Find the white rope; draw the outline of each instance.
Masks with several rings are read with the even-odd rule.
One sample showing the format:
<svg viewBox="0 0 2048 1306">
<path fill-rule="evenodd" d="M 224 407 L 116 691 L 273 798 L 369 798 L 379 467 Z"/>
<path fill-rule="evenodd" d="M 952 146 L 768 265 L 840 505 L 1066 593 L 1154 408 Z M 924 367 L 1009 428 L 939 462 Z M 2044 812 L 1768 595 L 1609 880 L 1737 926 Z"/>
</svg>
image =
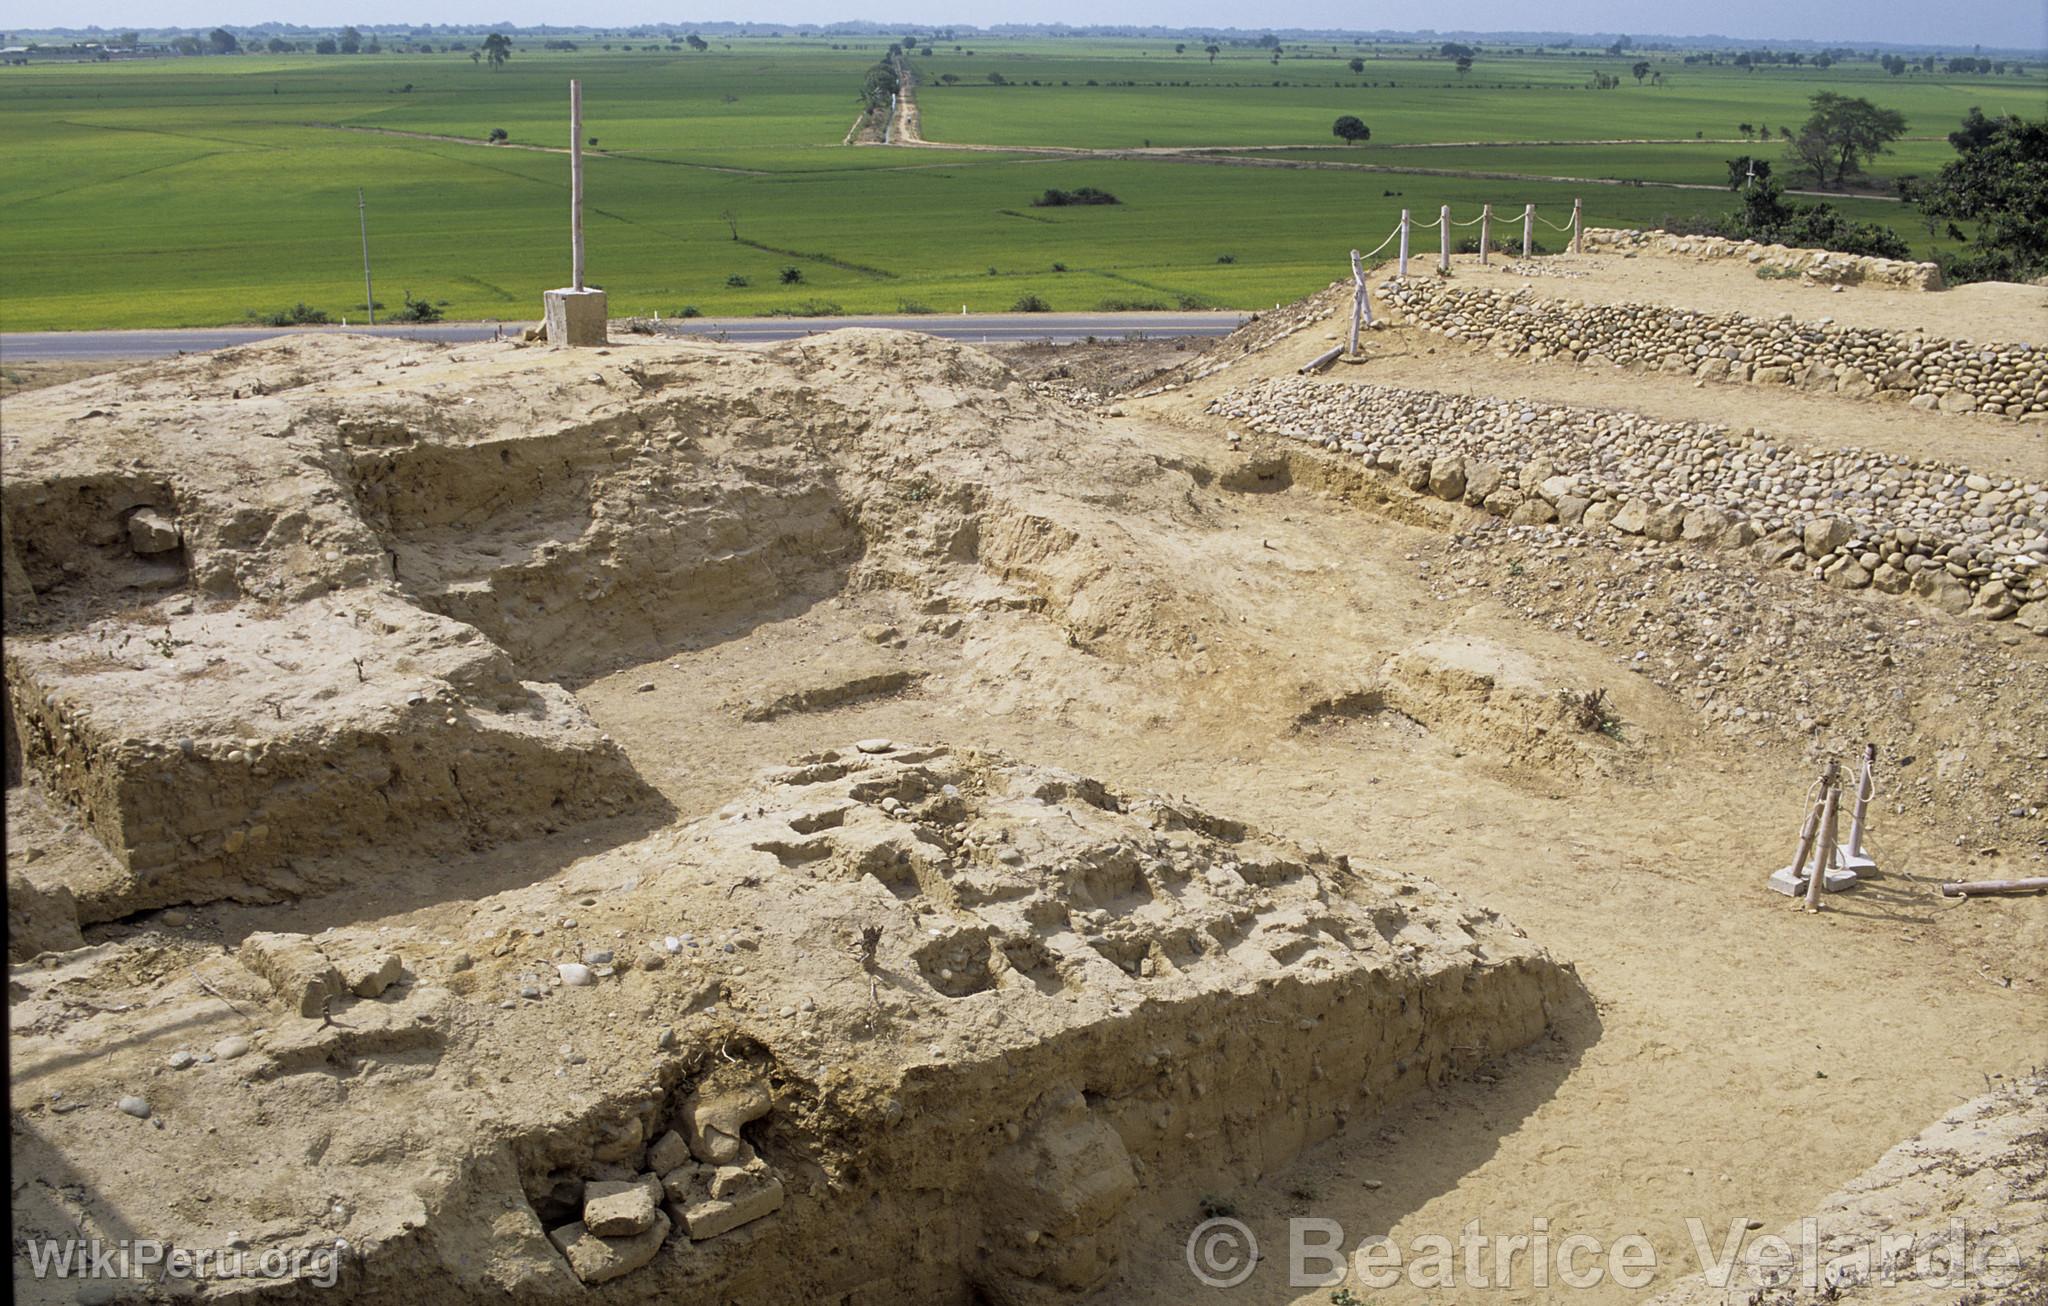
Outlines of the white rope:
<svg viewBox="0 0 2048 1306">
<path fill-rule="evenodd" d="M 1537 215 L 1536 221 L 1546 227 L 1559 232 L 1568 232 L 1573 229 L 1569 223 L 1563 225 L 1553 224 Z"/>
<path fill-rule="evenodd" d="M 1363 259 L 1369 260 L 1394 241 L 1400 232 L 1400 228 L 1397 224 L 1393 231 L 1373 250 L 1360 256 Z"/>
<path fill-rule="evenodd" d="M 1475 225 L 1484 220 L 1486 215 L 1483 214 L 1468 221 L 1460 222 L 1454 221 L 1450 224 L 1455 227 L 1467 227 Z"/>
</svg>

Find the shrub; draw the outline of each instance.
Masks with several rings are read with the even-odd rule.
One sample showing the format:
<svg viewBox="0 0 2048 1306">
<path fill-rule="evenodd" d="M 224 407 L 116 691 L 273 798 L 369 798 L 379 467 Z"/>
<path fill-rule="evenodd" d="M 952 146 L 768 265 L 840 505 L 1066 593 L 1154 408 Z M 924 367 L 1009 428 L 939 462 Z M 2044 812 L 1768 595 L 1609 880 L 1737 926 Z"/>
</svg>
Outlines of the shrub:
<svg viewBox="0 0 2048 1306">
<path fill-rule="evenodd" d="M 930 306 L 917 300 L 900 300 L 896 310 L 901 314 L 910 315 L 927 315 L 937 312 Z"/>
<path fill-rule="evenodd" d="M 500 127 L 491 129 L 488 138 L 489 143 L 503 143 L 509 139 L 509 133 L 504 129 Z"/>
<path fill-rule="evenodd" d="M 1115 205 L 1120 203 L 1119 199 L 1111 193 L 1092 187 L 1083 187 L 1070 191 L 1050 187 L 1038 198 L 1031 201 L 1032 207 L 1056 207 L 1098 205 Z"/>
<path fill-rule="evenodd" d="M 835 302 L 815 300 L 807 300 L 794 305 L 777 307 L 769 310 L 769 316 L 788 317 L 821 317 L 840 316 L 844 314 L 844 308 Z"/>
<path fill-rule="evenodd" d="M 332 320 L 325 311 L 314 309 L 301 300 L 289 308 L 259 314 L 252 311 L 250 316 L 262 325 L 277 327 L 297 325 L 328 324 Z"/>
<path fill-rule="evenodd" d="M 801 268 L 791 265 L 780 269 L 779 278 L 782 285 L 801 284 L 804 280 L 804 274 Z"/>
<path fill-rule="evenodd" d="M 1216 260 L 1218 264 L 1226 265 L 1235 264 L 1236 260 L 1234 255 L 1226 253 L 1218 256 Z"/>
<path fill-rule="evenodd" d="M 701 317 L 702 313 L 698 306 L 693 304 L 684 306 L 678 310 L 672 311 L 671 316 L 684 319 Z"/>
<path fill-rule="evenodd" d="M 1491 239 L 1490 248 L 1494 253 L 1520 257 L 1522 245 L 1518 221 L 1511 233 L 1496 235 Z M 1479 252 L 1480 242 L 1477 235 L 1466 237 L 1454 244 L 1453 248 L 1455 253 L 1474 254 Z M 1530 248 L 1531 256 L 1548 253 L 1540 240 L 1532 237 Z"/>
<path fill-rule="evenodd" d="M 749 279 L 743 275 L 735 273 L 728 276 L 725 283 L 728 288 L 744 288 L 750 284 Z"/>
<path fill-rule="evenodd" d="M 433 303 L 425 299 L 415 299 L 408 290 L 404 295 L 404 307 L 392 316 L 392 321 L 422 323 L 438 322 L 444 315 L 441 309 Z"/>
<path fill-rule="evenodd" d="M 1112 312 L 1165 311 L 1166 305 L 1160 301 L 1116 299 L 1104 299 L 1096 305 L 1097 311 Z"/>
<path fill-rule="evenodd" d="M 1051 306 L 1046 300 L 1035 294 L 1027 294 L 1018 298 L 1012 306 L 1011 312 L 1028 313 L 1041 313 L 1051 311 Z"/>
<path fill-rule="evenodd" d="M 1052 264 L 1052 271 L 1056 273 L 1064 273 L 1068 270 L 1066 265 L 1062 262 L 1056 262 Z"/>
</svg>

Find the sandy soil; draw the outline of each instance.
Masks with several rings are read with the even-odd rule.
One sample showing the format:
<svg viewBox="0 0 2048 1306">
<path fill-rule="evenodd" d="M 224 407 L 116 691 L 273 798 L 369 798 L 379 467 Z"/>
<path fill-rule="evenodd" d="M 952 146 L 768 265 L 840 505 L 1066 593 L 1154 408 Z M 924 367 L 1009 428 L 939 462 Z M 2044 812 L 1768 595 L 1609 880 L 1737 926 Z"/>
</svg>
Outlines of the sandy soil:
<svg viewBox="0 0 2048 1306">
<path fill-rule="evenodd" d="M 1286 1219 L 1307 1214 L 1341 1221 L 1348 1247 L 1369 1234 L 1456 1236 L 1474 1218 L 1493 1232 L 1647 1236 L 1660 1258 L 1653 1289 L 1697 1271 L 1684 1221 L 1791 1223 L 1932 1119 L 2048 1056 L 2044 899 L 1944 901 L 1931 886 L 1960 872 L 2022 874 L 2042 863 L 2038 821 L 2004 815 L 2048 795 L 2042 762 L 2010 741 L 2048 738 L 2048 642 L 1903 606 L 1904 600 L 1739 576 L 1759 617 L 1787 616 L 1833 635 L 1923 622 L 1882 667 L 1816 634 L 1807 664 L 1754 670 L 1762 693 L 1793 685 L 1841 706 L 1833 726 L 1726 729 L 1705 719 L 1626 626 L 1590 617 L 1577 633 L 1529 615 L 1542 582 L 1565 604 L 1616 577 L 1711 575 L 1740 568 L 1671 549 L 1562 548 L 1478 530 L 1464 510 L 1391 492 L 1345 467 L 1253 436 L 1234 446 L 1202 405 L 1244 377 L 1280 373 L 1327 346 L 1319 323 L 1190 386 L 1142 399 L 1109 391 L 1154 385 L 1168 349 L 1121 361 L 1098 349 L 1023 358 L 1051 406 L 953 450 L 885 429 L 824 439 L 870 532 L 865 556 L 825 588 L 781 590 L 679 639 L 562 676 L 575 701 L 671 810 L 658 840 L 718 814 L 758 768 L 866 736 L 989 750 L 1171 796 L 1445 888 L 1512 921 L 1576 975 L 1587 999 L 1555 1009 L 1547 1038 L 1311 1147 L 1289 1164 L 1165 1193 L 1094 1301 L 1180 1303 L 1200 1294 L 1183 1257 L 1204 1206 L 1234 1209 L 1267 1251 L 1252 1278 L 1218 1301 L 1327 1303 L 1331 1290 L 1287 1286 Z M 87 930 L 101 945 L 217 949 L 270 929 L 465 938 L 484 900 L 555 901 L 639 864 L 645 822 L 626 816 L 467 855 L 388 853 L 397 877 L 366 875 L 327 895 L 136 916 Z M 1503 363 L 1392 330 L 1375 334 L 1359 376 L 1703 417 L 2019 470 L 2040 455 L 2039 435 L 2011 425 L 1645 377 Z M 1787 859 L 1814 754 L 1867 730 L 1919 769 L 1883 774 L 1873 840 L 1886 874 L 1814 916 L 1763 890 L 1762 876 Z M 1823 301 L 1838 318 L 1971 324 L 1998 338 L 2034 338 L 2026 298 L 1811 293 L 1728 269 L 1616 259 L 1544 289 L 1577 298 L 1679 295 L 1702 307 Z M 915 364 L 896 397 L 964 431 L 1016 400 L 963 351 Z M 447 372 L 433 350 L 364 362 L 337 394 L 404 388 L 450 402 L 505 363 L 480 347 Z M 9 870 L 45 875 L 93 853 L 31 790 L 9 790 Z M 633 344 L 602 365 L 692 378 L 699 393 L 750 393 L 746 361 L 716 380 L 711 347 Z M 532 423 L 590 401 L 571 364 L 551 362 L 489 416 Z M 957 525 L 920 486 L 976 485 L 977 561 L 933 563 L 925 550 Z M 1605 688 L 1620 724 L 1613 737 L 1556 729 L 1542 705 Z M 1597 1288 L 1460 1290 L 1458 1300 L 1621 1302 L 1638 1294 L 1606 1282 Z M 838 403 L 861 372 L 830 343 L 806 346 Z M 105 1094 L 104 1068 L 87 1062 L 38 1080 Z M 939 606 L 920 569 L 956 576 Z M 1443 1300 L 1406 1284 L 1373 1301 Z M 746 459 L 750 415 L 723 457 Z M 1685 596 L 1644 588 L 1643 611 Z M 1069 408 L 1063 386 L 1104 395 Z M 552 653 L 516 646 L 522 667 Z"/>
</svg>

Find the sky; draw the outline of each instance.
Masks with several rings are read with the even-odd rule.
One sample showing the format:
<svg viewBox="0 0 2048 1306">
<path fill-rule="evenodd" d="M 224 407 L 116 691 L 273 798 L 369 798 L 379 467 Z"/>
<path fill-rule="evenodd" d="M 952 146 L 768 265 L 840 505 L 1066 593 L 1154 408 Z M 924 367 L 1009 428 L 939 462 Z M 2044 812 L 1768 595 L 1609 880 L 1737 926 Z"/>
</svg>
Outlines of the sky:
<svg viewBox="0 0 2048 1306">
<path fill-rule="evenodd" d="M 318 26 L 342 23 L 538 23 L 570 21 L 590 25 L 727 20 L 817 24 L 858 19 L 921 24 L 974 23 L 1160 24 L 1181 27 L 1245 27 L 1261 16 L 1279 27 L 1467 31 L 1535 30 L 1646 35 L 1711 35 L 1770 40 L 1806 40 L 2048 49 L 2048 0 L 1975 0 L 1971 3 L 1934 3 L 1930 0 L 1722 0 L 1691 6 L 1646 4 L 1641 0 L 1394 0 L 1370 6 L 1339 0 L 1303 0 L 1293 5 L 1249 8 L 1237 0 L 790 0 L 729 0 L 724 4 L 676 4 L 663 0 L 609 0 L 568 8 L 539 0 L 238 0 L 5 0 L 0 5 L 0 29 L 98 25 L 106 28 L 233 25 L 276 21 Z"/>
</svg>

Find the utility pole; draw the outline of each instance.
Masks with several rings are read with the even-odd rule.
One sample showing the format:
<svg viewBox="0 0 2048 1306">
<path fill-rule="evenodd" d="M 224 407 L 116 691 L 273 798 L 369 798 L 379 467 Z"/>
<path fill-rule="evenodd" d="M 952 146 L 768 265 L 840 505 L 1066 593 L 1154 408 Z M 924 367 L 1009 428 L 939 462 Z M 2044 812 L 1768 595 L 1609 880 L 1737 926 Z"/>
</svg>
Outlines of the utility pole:
<svg viewBox="0 0 2048 1306">
<path fill-rule="evenodd" d="M 369 325 L 375 326 L 375 304 L 372 286 L 371 267 L 367 234 L 366 203 L 363 192 L 360 187 L 358 191 L 359 221 L 361 232 L 365 284 L 366 302 Z"/>
<path fill-rule="evenodd" d="M 584 188 L 582 99 L 580 81 L 570 80 L 570 196 L 572 248 L 572 279 L 569 287 L 544 292 L 544 309 L 547 339 L 556 346 L 603 346 L 607 338 L 607 302 L 604 290 L 587 287 L 586 281 L 584 225 Z"/>
<path fill-rule="evenodd" d="M 585 254 L 583 209 L 584 191 L 582 153 L 582 106 L 580 80 L 571 80 L 570 85 L 572 228 L 572 288 L 579 292 L 585 290 Z"/>
</svg>

